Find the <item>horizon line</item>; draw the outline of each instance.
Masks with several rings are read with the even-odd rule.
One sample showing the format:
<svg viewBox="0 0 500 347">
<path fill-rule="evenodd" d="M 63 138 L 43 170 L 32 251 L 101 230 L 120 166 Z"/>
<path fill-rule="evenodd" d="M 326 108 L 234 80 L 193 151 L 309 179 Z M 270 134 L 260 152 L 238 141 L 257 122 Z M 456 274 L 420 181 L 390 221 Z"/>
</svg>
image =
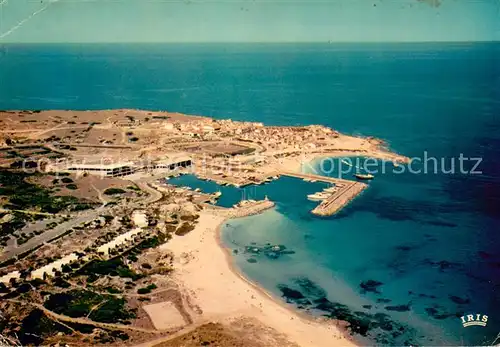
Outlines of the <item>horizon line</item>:
<svg viewBox="0 0 500 347">
<path fill-rule="evenodd" d="M 494 40 L 438 40 L 428 41 L 424 40 L 408 41 L 322 41 L 324 40 L 318 41 L 99 41 L 95 42 L 87 41 L 45 41 L 41 42 L 31 41 L 20 41 L 18 42 L 10 41 L 2 42 L 0 39 L 0 45 L 5 44 L 83 44 L 161 44 L 385 44 L 389 43 L 396 44 L 406 44 L 429 43 L 500 43 L 500 40 Z"/>
</svg>

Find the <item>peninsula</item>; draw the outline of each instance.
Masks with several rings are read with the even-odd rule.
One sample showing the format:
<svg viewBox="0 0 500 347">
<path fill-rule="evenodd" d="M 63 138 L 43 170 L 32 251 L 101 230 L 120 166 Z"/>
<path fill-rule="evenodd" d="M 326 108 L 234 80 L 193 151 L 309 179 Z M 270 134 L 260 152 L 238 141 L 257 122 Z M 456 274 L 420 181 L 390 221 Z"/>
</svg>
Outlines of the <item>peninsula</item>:
<svg viewBox="0 0 500 347">
<path fill-rule="evenodd" d="M 46 344 L 91 345 L 192 346 L 207 345 L 230 346 L 344 346 L 352 344 L 348 324 L 330 320 L 317 320 L 295 312 L 244 278 L 232 267 L 230 257 L 219 241 L 219 227 L 226 220 L 259 213 L 274 206 L 272 199 L 242 201 L 231 208 L 223 208 L 215 204 L 220 195 L 172 185 L 164 178 L 190 173 L 200 178 L 239 188 L 267 182 L 286 175 L 306 180 L 322 180 L 332 185 L 322 202 L 311 212 L 321 216 L 335 213 L 368 186 L 354 180 L 330 178 L 302 172 L 303 166 L 315 158 L 363 156 L 403 163 L 409 159 L 388 151 L 379 139 L 348 136 L 321 125 L 284 127 L 171 113 L 135 110 L 104 110 L 100 111 L 0 111 L 0 286 L 2 321 L 1 343 L 8 345 L 37 345 Z"/>
</svg>

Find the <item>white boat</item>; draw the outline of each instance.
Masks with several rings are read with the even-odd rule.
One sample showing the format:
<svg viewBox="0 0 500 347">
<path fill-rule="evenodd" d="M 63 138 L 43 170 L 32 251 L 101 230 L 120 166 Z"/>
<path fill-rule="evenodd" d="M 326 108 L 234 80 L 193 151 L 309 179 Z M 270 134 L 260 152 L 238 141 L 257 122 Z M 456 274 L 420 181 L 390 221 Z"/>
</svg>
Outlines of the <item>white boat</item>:
<svg viewBox="0 0 500 347">
<path fill-rule="evenodd" d="M 325 187 L 324 192 L 330 193 L 333 193 L 337 191 L 338 188 L 333 186 L 331 187 L 326 188 Z"/>
<path fill-rule="evenodd" d="M 219 191 L 218 191 L 214 193 L 214 197 L 216 197 L 217 198 L 221 196 L 223 194 Z"/>
<path fill-rule="evenodd" d="M 317 193 L 307 195 L 307 198 L 312 201 L 321 201 L 326 199 L 330 197 L 331 195 L 331 194 L 319 192 Z"/>
<path fill-rule="evenodd" d="M 353 166 L 352 163 L 348 162 L 348 161 L 344 159 L 340 161 L 342 162 L 342 163 L 352 167 Z"/>
<path fill-rule="evenodd" d="M 364 180 L 370 180 L 374 178 L 374 176 L 370 174 L 356 174 L 354 175 L 357 179 Z"/>
<path fill-rule="evenodd" d="M 195 192 L 199 192 L 202 190 L 199 188 L 194 189 Z"/>
</svg>

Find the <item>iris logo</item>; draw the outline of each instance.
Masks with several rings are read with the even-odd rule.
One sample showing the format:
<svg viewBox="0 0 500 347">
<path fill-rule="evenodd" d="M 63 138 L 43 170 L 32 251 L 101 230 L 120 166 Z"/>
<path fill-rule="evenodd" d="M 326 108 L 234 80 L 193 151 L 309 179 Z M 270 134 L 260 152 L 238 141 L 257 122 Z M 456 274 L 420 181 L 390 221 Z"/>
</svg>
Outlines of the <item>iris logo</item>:
<svg viewBox="0 0 500 347">
<path fill-rule="evenodd" d="M 487 315 L 477 314 L 469 314 L 465 316 L 460 317 L 462 318 L 461 319 L 463 327 L 476 326 L 483 326 L 483 327 L 487 325 L 488 317 Z"/>
</svg>

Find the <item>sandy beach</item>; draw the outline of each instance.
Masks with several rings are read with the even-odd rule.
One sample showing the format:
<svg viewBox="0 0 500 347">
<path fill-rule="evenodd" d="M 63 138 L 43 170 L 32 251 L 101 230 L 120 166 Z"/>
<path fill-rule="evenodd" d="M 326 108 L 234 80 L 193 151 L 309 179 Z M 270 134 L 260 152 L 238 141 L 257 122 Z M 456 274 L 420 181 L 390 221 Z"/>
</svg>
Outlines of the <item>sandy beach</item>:
<svg viewBox="0 0 500 347">
<path fill-rule="evenodd" d="M 201 313 L 194 317 L 194 323 L 213 322 L 229 323 L 233 320 L 240 319 L 252 318 L 275 331 L 291 345 L 320 347 L 325 346 L 350 346 L 354 344 L 340 327 L 336 326 L 334 321 L 319 321 L 295 311 L 243 278 L 232 265 L 230 255 L 220 242 L 220 227 L 226 218 L 207 211 L 202 211 L 196 229 L 183 237 L 176 237 L 161 247 L 171 252 L 175 255 L 175 281 L 180 284 L 184 292 L 188 294 L 192 304 L 199 307 Z"/>
</svg>

